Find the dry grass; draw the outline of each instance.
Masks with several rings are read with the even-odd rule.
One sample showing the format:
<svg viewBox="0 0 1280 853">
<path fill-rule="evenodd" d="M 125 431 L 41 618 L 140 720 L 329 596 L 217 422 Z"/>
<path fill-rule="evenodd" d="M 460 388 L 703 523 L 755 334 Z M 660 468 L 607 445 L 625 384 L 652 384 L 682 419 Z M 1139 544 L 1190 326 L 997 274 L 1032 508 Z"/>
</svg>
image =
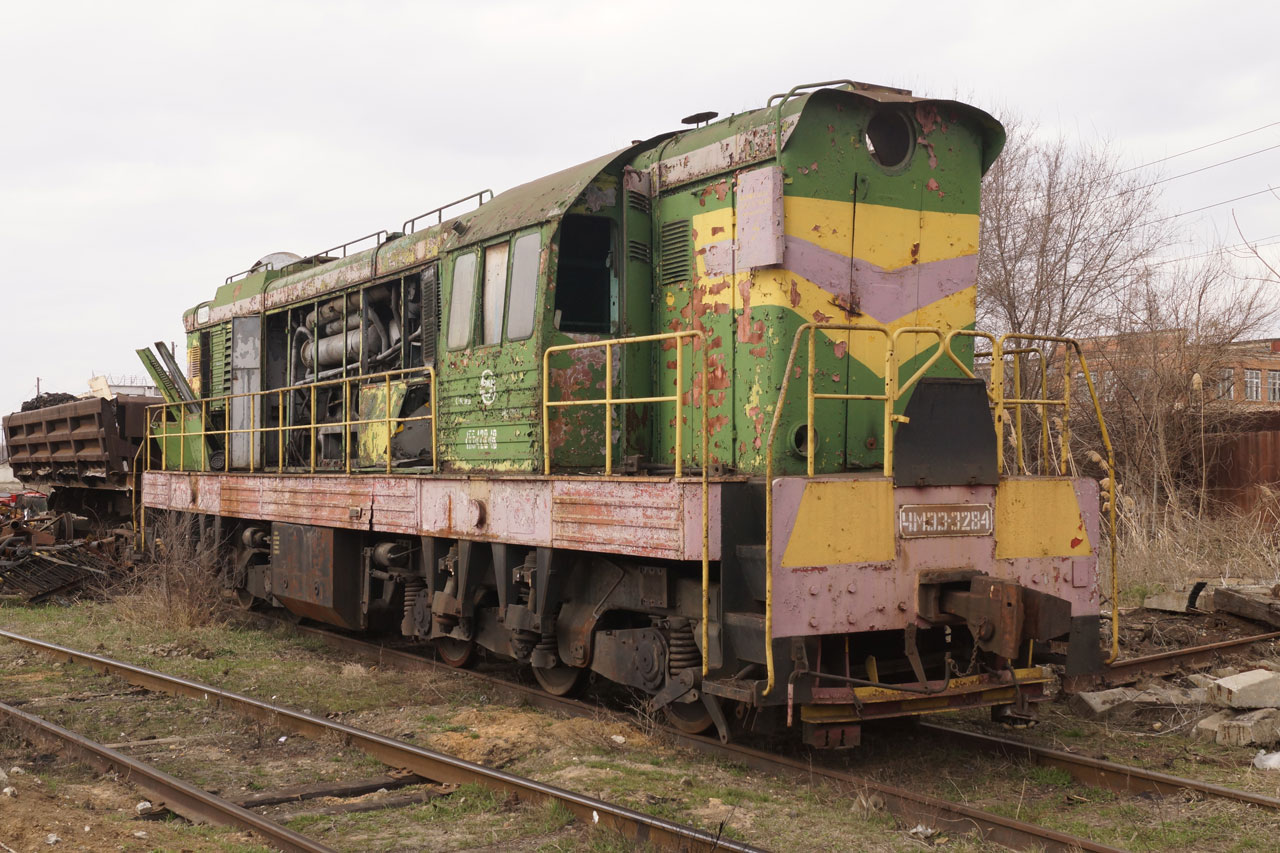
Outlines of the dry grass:
<svg viewBox="0 0 1280 853">
<path fill-rule="evenodd" d="M 194 516 L 184 513 L 162 514 L 148 529 L 152 544 L 140 557 L 129 577 L 112 592 L 120 606 L 117 610 L 124 621 L 139 625 L 151 625 L 161 622 L 183 629 L 190 629 L 223 622 L 229 613 L 222 597 L 218 548 L 212 536 L 202 535 Z"/>
<path fill-rule="evenodd" d="M 1272 584 L 1280 580 L 1280 542 L 1274 529 L 1258 515 L 1244 515 L 1227 508 L 1218 508 L 1214 514 L 1201 515 L 1181 508 L 1165 506 L 1158 509 L 1122 498 L 1118 503 L 1118 558 L 1123 604 L 1139 604 L 1148 593 L 1184 588 L 1199 579 Z M 1109 588 L 1109 578 L 1104 578 L 1104 589 Z"/>
</svg>

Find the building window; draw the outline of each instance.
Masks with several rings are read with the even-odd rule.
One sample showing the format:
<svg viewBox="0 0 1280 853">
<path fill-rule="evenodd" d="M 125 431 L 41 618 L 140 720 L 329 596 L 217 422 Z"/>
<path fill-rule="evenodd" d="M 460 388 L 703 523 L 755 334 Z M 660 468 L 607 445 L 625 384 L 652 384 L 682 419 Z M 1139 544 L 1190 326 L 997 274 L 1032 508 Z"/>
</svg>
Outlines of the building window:
<svg viewBox="0 0 1280 853">
<path fill-rule="evenodd" d="M 1230 400 L 1234 399 L 1234 368 L 1226 368 L 1221 371 L 1218 391 L 1220 399 Z"/>
<path fill-rule="evenodd" d="M 1261 370 L 1257 369 L 1245 369 L 1245 401 L 1261 401 Z"/>
<path fill-rule="evenodd" d="M 1268 401 L 1273 402 L 1280 402 L 1280 370 L 1268 370 Z"/>
</svg>

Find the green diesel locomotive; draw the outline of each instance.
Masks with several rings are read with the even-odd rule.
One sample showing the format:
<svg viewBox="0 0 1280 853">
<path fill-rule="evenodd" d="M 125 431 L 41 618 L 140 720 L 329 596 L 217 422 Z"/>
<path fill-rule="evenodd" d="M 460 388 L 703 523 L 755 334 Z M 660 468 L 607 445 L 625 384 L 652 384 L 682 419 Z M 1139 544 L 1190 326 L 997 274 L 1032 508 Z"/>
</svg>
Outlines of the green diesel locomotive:
<svg viewBox="0 0 1280 853">
<path fill-rule="evenodd" d="M 467 665 L 478 647 L 528 664 L 547 691 L 568 693 L 587 671 L 641 690 L 685 730 L 796 726 L 813 745 L 852 746 L 866 720 L 983 704 L 1021 715 L 1042 697 L 1051 659 L 1084 673 L 1100 666 L 1098 555 L 1107 536 L 1096 480 L 1071 475 L 1069 419 L 1080 355 L 1073 342 L 987 334 L 974 329 L 981 178 L 1004 143 L 1000 124 L 973 106 L 845 80 L 798 87 L 749 112 L 662 135 L 494 196 L 488 191 L 315 256 L 269 255 L 187 313 L 187 379 L 169 352 L 140 351 L 170 399 L 154 410 L 141 502 L 148 510 L 201 514 L 234 549 L 221 582 L 245 603 L 266 602 L 345 628 L 396 631 L 432 644 L 450 664 Z M 1033 351 L 1056 362 L 1062 394 L 1021 396 L 1008 368 Z M 1022 411 L 1039 412 L 1042 431 L 1024 442 Z"/>
</svg>

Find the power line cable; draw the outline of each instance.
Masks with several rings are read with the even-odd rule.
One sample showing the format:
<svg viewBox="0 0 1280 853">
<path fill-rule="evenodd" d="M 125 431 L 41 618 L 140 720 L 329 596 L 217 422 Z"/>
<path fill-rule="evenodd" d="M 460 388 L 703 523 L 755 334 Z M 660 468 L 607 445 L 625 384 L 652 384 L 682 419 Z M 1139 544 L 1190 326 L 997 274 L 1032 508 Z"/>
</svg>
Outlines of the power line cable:
<svg viewBox="0 0 1280 853">
<path fill-rule="evenodd" d="M 1150 183 L 1126 189 L 1099 201 L 1107 201 L 1123 195 L 1141 190 L 1200 173 L 1216 167 L 1228 164 L 1280 148 L 1280 143 L 1274 145 L 1225 160 L 1210 164 L 1187 172 L 1157 180 Z"/>
<path fill-rule="evenodd" d="M 1143 164 L 1122 170 L 1116 174 L 1121 174 L 1146 168 L 1182 156 L 1199 151 L 1273 127 L 1280 126 L 1280 120 L 1262 126 L 1211 142 Z"/>
</svg>

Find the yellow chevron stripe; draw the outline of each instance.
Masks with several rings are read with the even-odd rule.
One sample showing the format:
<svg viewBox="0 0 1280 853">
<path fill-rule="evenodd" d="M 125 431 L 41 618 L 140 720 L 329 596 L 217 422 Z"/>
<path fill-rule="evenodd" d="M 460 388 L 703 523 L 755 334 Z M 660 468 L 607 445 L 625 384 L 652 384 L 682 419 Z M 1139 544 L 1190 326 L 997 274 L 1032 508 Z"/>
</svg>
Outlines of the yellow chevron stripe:
<svg viewBox="0 0 1280 853">
<path fill-rule="evenodd" d="M 787 270 L 757 270 L 751 292 L 752 307 L 775 306 L 795 311 L 806 322 L 815 322 L 814 311 L 831 317 L 830 322 L 869 325 L 887 329 L 890 334 L 901 328 L 912 326 L 927 326 L 947 330 L 967 327 L 973 323 L 976 307 L 976 285 L 940 299 L 886 325 L 866 315 L 858 315 L 846 320 L 843 313 L 831 305 L 831 295 L 811 282 Z M 878 376 L 883 376 L 884 338 L 873 333 L 834 331 L 822 331 L 829 340 L 851 343 L 851 353 Z M 938 339 L 930 335 L 910 335 L 899 338 L 899 361 L 906 361 L 935 345 Z M 707 300 L 722 298 L 737 308 L 736 289 L 735 285 Z M 791 302 L 791 282 L 796 284 L 800 304 L 793 306 Z M 789 346 L 791 341 L 771 341 L 774 345 Z"/>
<path fill-rule="evenodd" d="M 979 221 L 978 215 L 914 210 L 859 202 L 856 212 L 857 219 L 853 242 L 853 255 L 887 270 L 912 265 L 912 248 L 918 241 L 919 251 L 914 262 L 923 263 L 977 253 Z M 810 241 L 827 250 L 849 256 L 853 203 L 801 197 L 785 197 L 784 201 L 785 229 L 787 235 Z"/>
<path fill-rule="evenodd" d="M 919 241 L 920 247 L 914 262 L 922 264 L 976 253 L 978 249 L 979 219 L 978 215 L 915 210 L 864 203 L 857 205 L 857 227 L 852 227 L 853 203 L 803 197 L 785 197 L 784 202 L 785 230 L 787 235 L 814 243 L 824 249 L 846 256 L 850 253 L 850 231 L 854 230 L 853 255 L 889 271 L 913 264 L 912 248 Z M 734 211 L 730 206 L 694 215 L 695 248 L 734 239 Z"/>
</svg>

